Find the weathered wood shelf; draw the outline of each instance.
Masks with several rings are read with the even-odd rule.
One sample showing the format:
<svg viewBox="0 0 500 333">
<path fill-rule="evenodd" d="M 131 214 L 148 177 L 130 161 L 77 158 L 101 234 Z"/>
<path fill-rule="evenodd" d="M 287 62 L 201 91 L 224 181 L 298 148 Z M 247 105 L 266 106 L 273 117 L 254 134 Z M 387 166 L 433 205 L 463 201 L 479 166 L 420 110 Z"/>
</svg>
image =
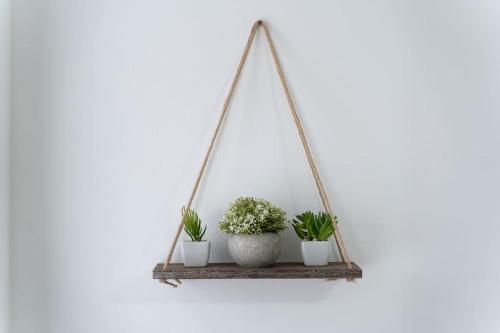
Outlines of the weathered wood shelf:
<svg viewBox="0 0 500 333">
<path fill-rule="evenodd" d="M 243 268 L 233 263 L 211 263 L 207 267 L 195 268 L 184 267 L 184 264 L 171 264 L 167 267 L 166 271 L 162 271 L 163 264 L 158 264 L 153 271 L 153 278 L 156 279 L 302 279 L 355 278 L 362 278 L 362 271 L 360 267 L 352 262 L 352 269 L 347 270 L 347 264 L 342 262 L 332 262 L 325 266 L 304 266 L 302 262 L 290 262 L 288 263 L 279 263 L 267 268 Z"/>
</svg>

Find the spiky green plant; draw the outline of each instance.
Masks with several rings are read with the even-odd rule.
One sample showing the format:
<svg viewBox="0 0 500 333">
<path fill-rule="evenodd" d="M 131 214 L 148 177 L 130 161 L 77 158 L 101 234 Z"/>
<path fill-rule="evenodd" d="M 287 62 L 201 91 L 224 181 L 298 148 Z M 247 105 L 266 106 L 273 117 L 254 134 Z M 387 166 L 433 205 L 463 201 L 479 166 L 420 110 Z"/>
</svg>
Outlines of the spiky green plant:
<svg viewBox="0 0 500 333">
<path fill-rule="evenodd" d="M 186 232 L 193 242 L 201 242 L 206 231 L 206 224 L 203 231 L 201 225 L 201 220 L 198 215 L 194 210 L 190 209 L 184 214 L 184 231 Z"/>
<path fill-rule="evenodd" d="M 334 232 L 334 226 L 332 222 L 332 217 L 330 214 L 322 212 L 315 214 L 309 211 L 307 211 L 297 216 L 292 222 L 292 225 L 295 231 L 299 238 L 310 241 L 316 240 L 319 241 L 324 241 L 328 239 Z M 338 220 L 335 215 L 333 218 L 336 224 Z"/>
</svg>

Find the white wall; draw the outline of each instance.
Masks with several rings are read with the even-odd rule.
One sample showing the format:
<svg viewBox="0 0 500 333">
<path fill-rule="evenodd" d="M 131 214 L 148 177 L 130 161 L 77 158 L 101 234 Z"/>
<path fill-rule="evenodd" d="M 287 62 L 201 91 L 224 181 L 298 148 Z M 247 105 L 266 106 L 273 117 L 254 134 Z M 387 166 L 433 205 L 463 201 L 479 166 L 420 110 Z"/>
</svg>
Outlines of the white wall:
<svg viewBox="0 0 500 333">
<path fill-rule="evenodd" d="M 204 332 L 302 332 L 314 329 L 341 332 L 491 332 L 500 330 L 500 271 L 498 267 L 500 135 L 500 62 L 500 5 L 494 1 L 263 1 L 78 1 L 20 0 L 13 3 L 12 198 L 12 332 Z M 186 201 L 250 27 L 258 17 L 268 21 L 327 189 L 337 212 L 350 256 L 364 268 L 364 278 L 356 283 L 313 281 L 188 281 L 176 291 L 151 279 L 151 268 L 164 257 L 178 222 L 180 208 Z M 230 200 L 239 195 L 259 195 L 280 205 L 292 214 L 321 207 L 262 34 L 256 41 L 220 141 L 195 206 L 210 227 L 208 235 L 213 242 L 212 261 L 229 260 L 224 238 L 215 225 Z M 283 260 L 299 258 L 298 241 L 288 229 Z"/>
<path fill-rule="evenodd" d="M 0 332 L 7 332 L 9 325 L 9 241 L 9 137 L 10 107 L 9 109 L 10 89 L 10 0 L 0 0 Z"/>
</svg>

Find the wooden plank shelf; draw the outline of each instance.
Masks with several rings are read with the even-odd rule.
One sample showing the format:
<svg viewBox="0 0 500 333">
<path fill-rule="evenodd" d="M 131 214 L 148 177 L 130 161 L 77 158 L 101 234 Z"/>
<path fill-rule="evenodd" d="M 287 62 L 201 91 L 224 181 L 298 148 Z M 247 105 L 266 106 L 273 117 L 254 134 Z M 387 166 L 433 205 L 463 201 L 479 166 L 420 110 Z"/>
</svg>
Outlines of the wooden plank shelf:
<svg viewBox="0 0 500 333">
<path fill-rule="evenodd" d="M 153 278 L 156 279 L 327 279 L 331 278 L 335 279 L 346 278 L 362 278 L 362 271 L 360 267 L 352 262 L 352 269 L 348 271 L 346 263 L 340 262 L 332 262 L 325 266 L 304 266 L 302 262 L 289 262 L 287 263 L 277 263 L 270 267 L 266 268 L 243 268 L 233 263 L 211 263 L 206 267 L 194 268 L 186 267 L 182 264 L 170 264 L 166 271 L 162 271 L 163 264 L 158 264 L 153 271 Z"/>
</svg>

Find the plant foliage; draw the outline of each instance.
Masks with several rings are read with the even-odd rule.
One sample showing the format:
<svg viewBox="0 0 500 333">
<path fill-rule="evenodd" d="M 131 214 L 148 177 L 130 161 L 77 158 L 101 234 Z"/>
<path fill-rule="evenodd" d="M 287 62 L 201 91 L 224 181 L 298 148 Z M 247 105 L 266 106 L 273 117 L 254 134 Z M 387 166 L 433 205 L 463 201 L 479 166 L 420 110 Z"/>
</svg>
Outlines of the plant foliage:
<svg viewBox="0 0 500 333">
<path fill-rule="evenodd" d="M 278 233 L 286 229 L 287 225 L 286 220 L 286 215 L 284 211 L 265 200 L 251 197 L 240 197 L 230 205 L 223 218 L 219 223 L 219 227 L 222 232 L 230 234 L 258 234 L 268 232 Z"/>
<path fill-rule="evenodd" d="M 198 215 L 194 210 L 190 209 L 184 214 L 184 230 L 189 236 L 193 242 L 201 242 L 206 231 L 206 224 L 203 231 L 201 225 L 201 220 Z"/>
<path fill-rule="evenodd" d="M 328 239 L 334 232 L 334 225 L 332 222 L 332 218 L 330 214 L 322 212 L 315 214 L 309 211 L 307 211 L 297 216 L 292 222 L 292 225 L 295 231 L 299 238 L 310 241 L 316 240 L 319 241 L 324 241 Z M 333 218 L 336 224 L 338 220 L 335 215 Z"/>
</svg>

